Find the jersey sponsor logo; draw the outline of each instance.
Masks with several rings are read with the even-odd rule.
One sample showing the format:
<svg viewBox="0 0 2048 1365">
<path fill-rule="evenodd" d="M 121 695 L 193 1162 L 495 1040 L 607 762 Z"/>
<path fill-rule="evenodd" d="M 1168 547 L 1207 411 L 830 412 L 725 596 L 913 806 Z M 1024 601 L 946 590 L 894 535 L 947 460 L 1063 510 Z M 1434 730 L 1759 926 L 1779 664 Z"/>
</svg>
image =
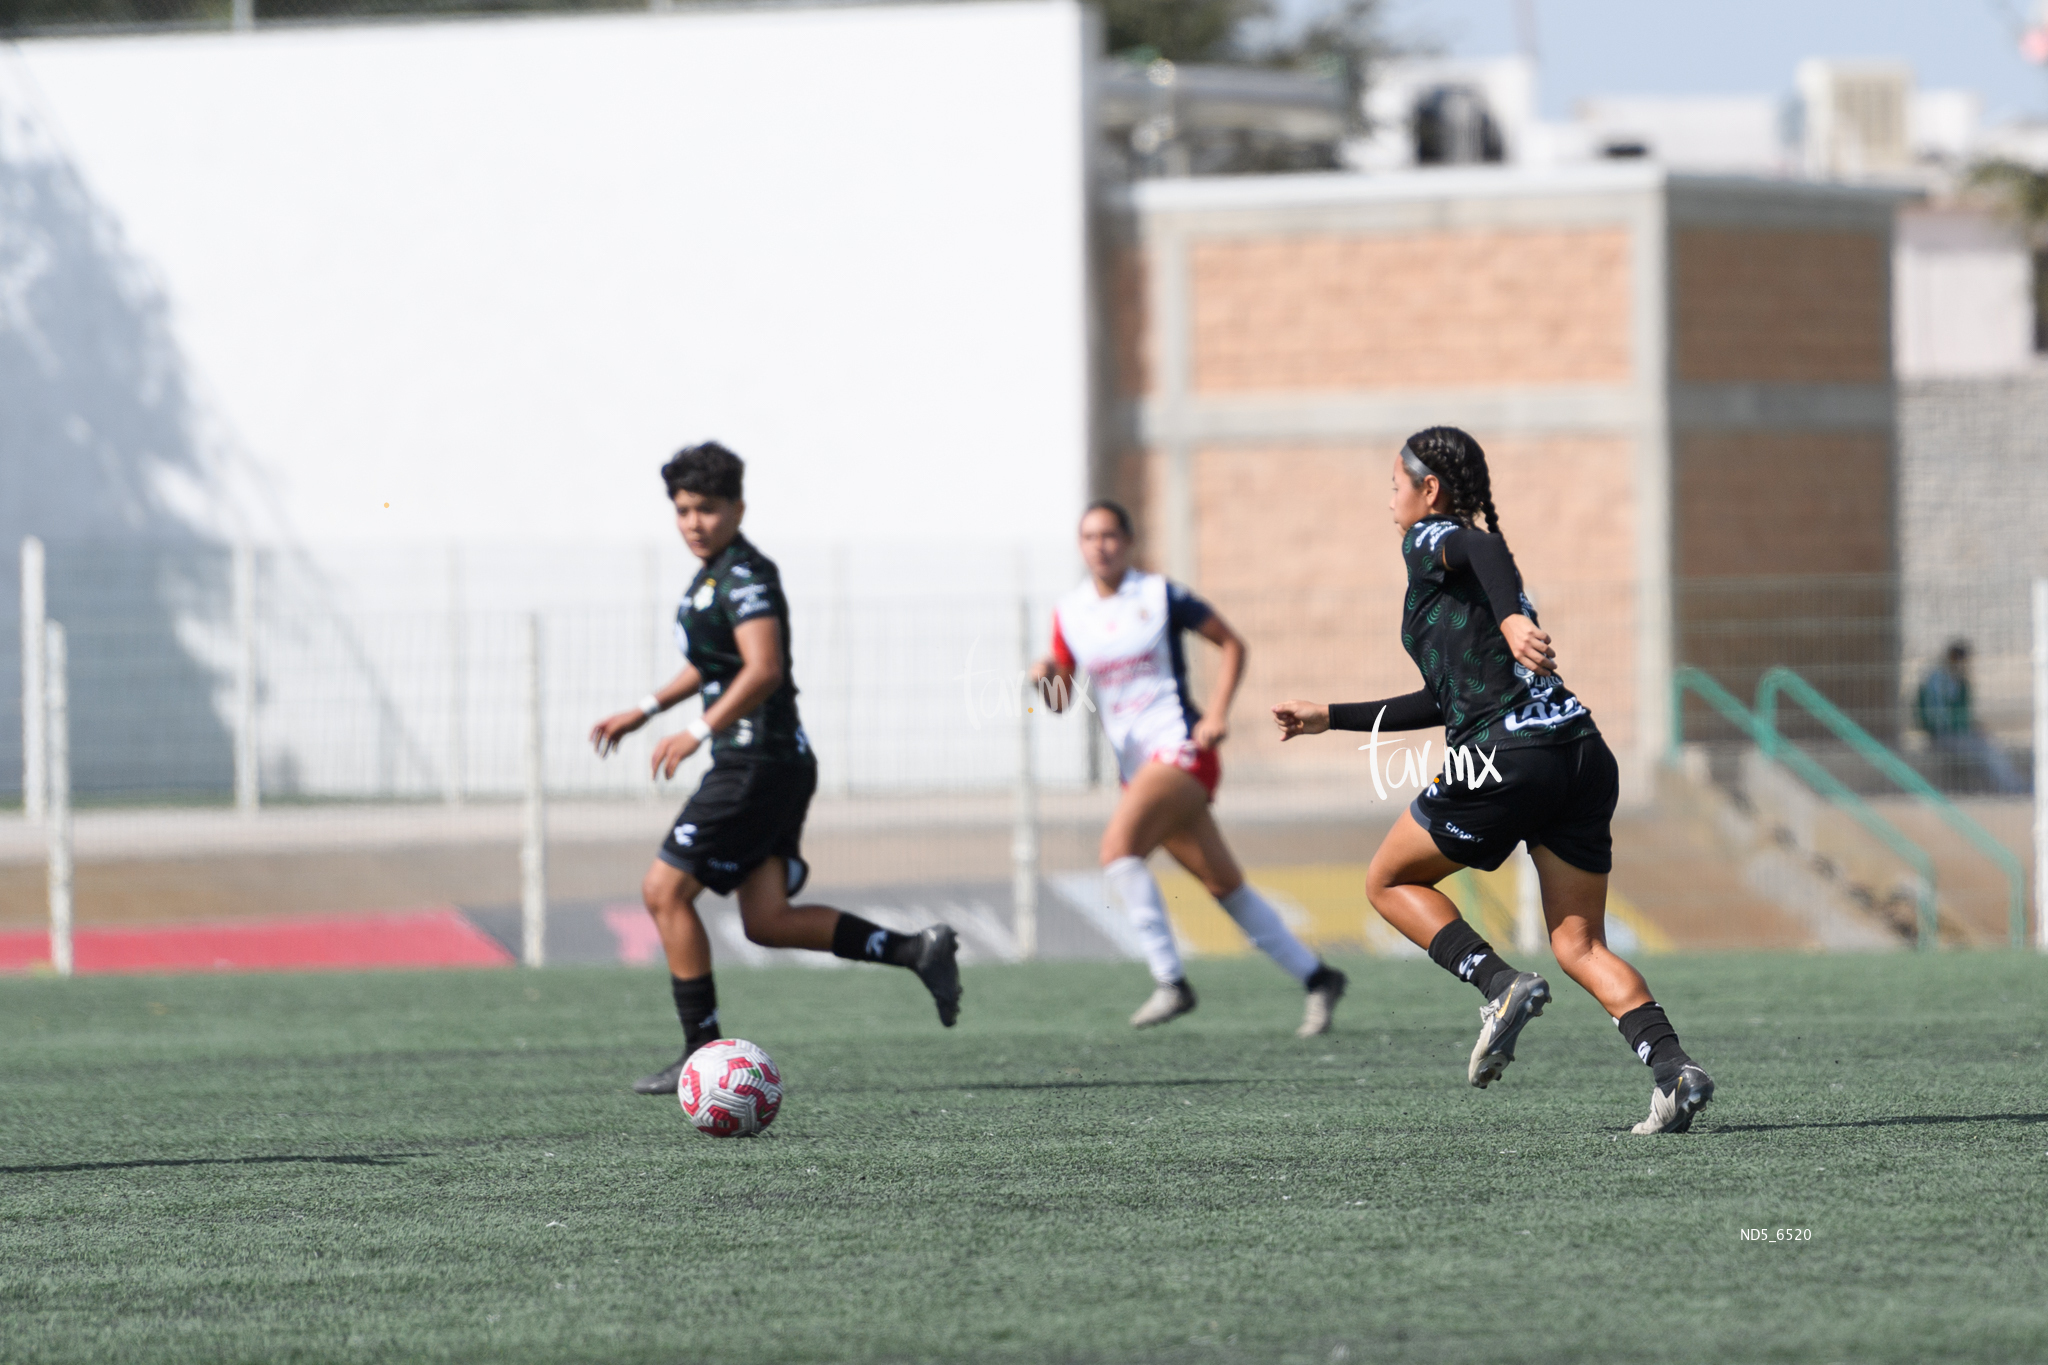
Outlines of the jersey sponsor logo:
<svg viewBox="0 0 2048 1365">
<path fill-rule="evenodd" d="M 768 590 L 768 585 L 756 582 L 744 584 L 734 587 L 729 592 L 729 599 L 735 603 L 750 605 L 760 599 Z"/>
<path fill-rule="evenodd" d="M 1511 734 L 1526 730 L 1544 730 L 1554 728 L 1589 714 L 1587 710 L 1575 696 L 1562 703 L 1537 702 L 1524 706 L 1502 718 L 1502 723 Z"/>
<path fill-rule="evenodd" d="M 753 569 L 744 564 L 735 564 L 728 569 L 732 576 L 739 578 L 751 578 L 753 574 Z"/>
<path fill-rule="evenodd" d="M 1434 552 L 1441 541 L 1449 534 L 1462 528 L 1455 522 L 1434 522 L 1417 528 L 1416 543 L 1419 547 Z"/>
</svg>

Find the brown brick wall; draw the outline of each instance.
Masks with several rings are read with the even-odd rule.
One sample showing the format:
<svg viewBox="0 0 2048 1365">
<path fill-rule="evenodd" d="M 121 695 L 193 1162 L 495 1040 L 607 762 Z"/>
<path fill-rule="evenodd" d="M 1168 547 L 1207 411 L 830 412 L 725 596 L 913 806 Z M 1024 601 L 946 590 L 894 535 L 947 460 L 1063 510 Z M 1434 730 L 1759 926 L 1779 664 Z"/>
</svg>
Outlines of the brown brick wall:
<svg viewBox="0 0 2048 1365">
<path fill-rule="evenodd" d="M 1414 690 L 1419 676 L 1398 640 L 1405 572 L 1387 506 L 1393 454 L 1387 449 L 1299 446 L 1203 451 L 1196 467 L 1200 588 L 1251 643 L 1251 662 L 1233 719 L 1236 761 L 1259 765 L 1350 764 L 1353 749 L 1339 742 L 1278 745 L 1265 709 L 1284 697 L 1362 700 Z M 1485 441 L 1503 527 L 1557 649 L 1565 678 L 1587 701 L 1617 748 L 1633 741 L 1636 632 L 1633 445 L 1624 438 L 1565 438 Z"/>
<path fill-rule="evenodd" d="M 1790 666 L 1881 738 L 1895 733 L 1898 690 L 1897 588 L 1893 578 L 1893 484 L 1888 439 L 1882 434 L 1792 433 L 1682 433 L 1675 447 L 1676 646 L 1679 662 L 1700 666 L 1741 699 L 1750 700 L 1765 669 Z M 1685 726 L 1689 738 L 1734 738 L 1701 704 L 1689 701 Z M 1794 733 L 1805 733 L 1803 721 L 1793 717 Z"/>
<path fill-rule="evenodd" d="M 1631 376 L 1629 234 L 1618 229 L 1458 232 L 1380 236 L 1295 236 L 1196 242 L 1191 251 L 1194 389 L 1203 392 L 1329 391 L 1585 382 L 1624 382 Z"/>
<path fill-rule="evenodd" d="M 1893 568 L 1892 474 L 1889 438 L 1879 433 L 1682 433 L 1675 444 L 1674 503 L 1676 572 L 1681 577 L 1882 573 Z"/>
<path fill-rule="evenodd" d="M 1884 382 L 1890 379 L 1890 255 L 1885 238 L 1875 233 L 1714 229 L 1682 229 L 1673 234 L 1673 343 L 1676 377 L 1691 382 Z"/>
</svg>

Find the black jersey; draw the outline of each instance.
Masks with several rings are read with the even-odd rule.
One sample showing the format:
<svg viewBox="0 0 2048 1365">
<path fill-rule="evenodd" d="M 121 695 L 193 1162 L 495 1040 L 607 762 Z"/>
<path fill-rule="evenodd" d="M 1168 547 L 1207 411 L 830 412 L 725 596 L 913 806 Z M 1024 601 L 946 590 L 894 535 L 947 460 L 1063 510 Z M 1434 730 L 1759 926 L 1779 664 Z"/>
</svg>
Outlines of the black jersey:
<svg viewBox="0 0 2048 1365">
<path fill-rule="evenodd" d="M 1598 732 L 1588 709 L 1556 676 L 1541 676 L 1514 660 L 1484 591 L 1470 569 L 1447 569 L 1441 547 L 1447 538 L 1469 532 L 1451 517 L 1435 515 L 1416 522 L 1404 538 L 1401 549 L 1409 571 L 1401 639 L 1416 662 L 1445 722 L 1447 744 L 1510 747 L 1566 743 Z M 1521 588 L 1518 570 L 1515 584 L 1523 613 L 1536 622 L 1536 611 Z"/>
<path fill-rule="evenodd" d="M 740 534 L 726 548 L 703 565 L 689 585 L 676 614 L 676 643 L 702 678 L 701 691 L 707 709 L 741 671 L 743 660 L 736 644 L 735 626 L 771 615 L 778 622 L 783 668 L 782 682 L 754 711 L 715 733 L 712 749 L 715 760 L 746 757 L 815 761 L 799 720 L 793 671 L 789 612 L 776 565 Z"/>
</svg>

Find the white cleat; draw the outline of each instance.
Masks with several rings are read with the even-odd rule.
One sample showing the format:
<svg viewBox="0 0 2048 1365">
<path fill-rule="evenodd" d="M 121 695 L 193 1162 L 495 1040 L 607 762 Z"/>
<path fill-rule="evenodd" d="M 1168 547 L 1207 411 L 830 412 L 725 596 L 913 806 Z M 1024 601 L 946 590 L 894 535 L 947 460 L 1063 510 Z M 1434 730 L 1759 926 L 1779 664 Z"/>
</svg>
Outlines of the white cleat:
<svg viewBox="0 0 2048 1365">
<path fill-rule="evenodd" d="M 1307 992 L 1303 1022 L 1297 1031 L 1297 1037 L 1308 1038 L 1327 1033 L 1332 1025 L 1335 1005 L 1344 994 L 1348 983 L 1347 976 L 1334 968 L 1323 964 L 1311 978 Z"/>
<path fill-rule="evenodd" d="M 1158 985 L 1144 1004 L 1131 1016 L 1130 1023 L 1133 1028 L 1144 1028 L 1163 1024 L 1194 1009 L 1197 1002 L 1195 993 L 1184 979 L 1178 982 Z"/>
<path fill-rule="evenodd" d="M 1631 1129 L 1634 1135 L 1651 1135 L 1663 1133 L 1683 1133 L 1688 1131 L 1695 1115 L 1711 1101 L 1715 1089 L 1713 1081 L 1698 1065 L 1687 1063 L 1669 1092 L 1653 1087 L 1650 1115 Z"/>
</svg>

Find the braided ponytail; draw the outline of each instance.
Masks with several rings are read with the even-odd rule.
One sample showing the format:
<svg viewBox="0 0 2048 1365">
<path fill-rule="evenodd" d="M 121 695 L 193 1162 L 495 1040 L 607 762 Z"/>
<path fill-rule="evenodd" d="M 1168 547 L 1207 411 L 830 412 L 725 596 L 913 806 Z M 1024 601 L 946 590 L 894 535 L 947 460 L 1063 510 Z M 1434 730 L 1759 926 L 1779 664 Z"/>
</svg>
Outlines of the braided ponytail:
<svg viewBox="0 0 2048 1365">
<path fill-rule="evenodd" d="M 1483 450 L 1470 435 L 1454 427 L 1441 426 L 1426 429 L 1408 438 L 1406 448 L 1424 468 L 1438 477 L 1449 494 L 1449 514 L 1467 528 L 1474 525 L 1475 516 L 1484 515 L 1486 531 L 1499 536 L 1498 520 L 1490 490 L 1490 475 Z"/>
</svg>

